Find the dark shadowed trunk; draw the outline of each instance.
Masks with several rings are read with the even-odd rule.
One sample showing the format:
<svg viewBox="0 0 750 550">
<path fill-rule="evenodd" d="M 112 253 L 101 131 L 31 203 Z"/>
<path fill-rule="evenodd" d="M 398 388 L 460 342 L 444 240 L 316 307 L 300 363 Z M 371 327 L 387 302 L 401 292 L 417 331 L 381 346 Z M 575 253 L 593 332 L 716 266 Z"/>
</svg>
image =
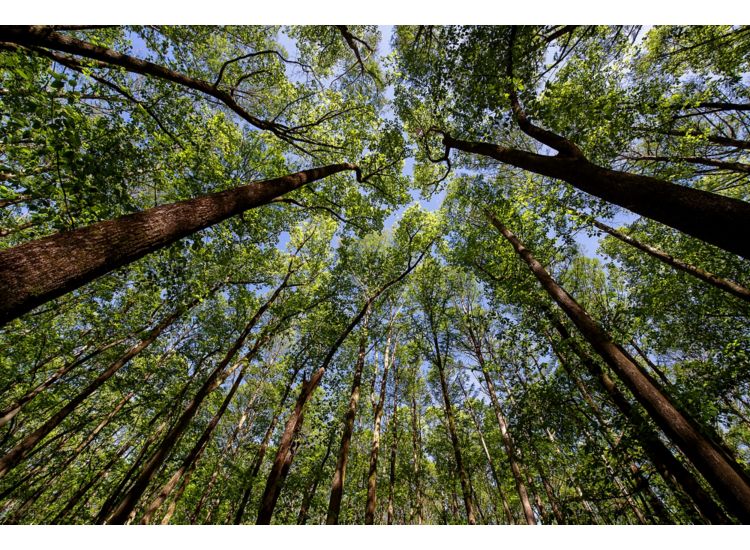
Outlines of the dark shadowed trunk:
<svg viewBox="0 0 750 550">
<path fill-rule="evenodd" d="M 735 460 L 719 445 L 703 434 L 691 418 L 677 408 L 673 402 L 659 390 L 651 378 L 645 374 L 623 348 L 613 342 L 611 338 L 566 291 L 559 286 L 549 274 L 513 234 L 495 217 L 488 213 L 492 223 L 511 244 L 521 258 L 525 261 L 544 288 L 572 321 L 591 345 L 628 387 L 657 424 L 698 469 L 732 512 L 743 522 L 750 521 L 750 481 Z"/>
<path fill-rule="evenodd" d="M 611 203 L 674 228 L 687 234 L 746 258 L 750 258 L 750 239 L 745 238 L 750 232 L 750 203 L 709 192 L 672 183 L 651 177 L 613 170 L 597 166 L 581 156 L 547 156 L 503 147 L 489 143 L 463 141 L 444 135 L 444 144 L 448 148 L 489 157 L 510 165 L 542 175 L 566 181 L 578 189 Z"/>
<path fill-rule="evenodd" d="M 346 412 L 340 446 L 336 465 L 333 476 L 326 522 L 329 526 L 337 524 L 339 517 L 350 447 L 359 399 L 362 373 L 364 366 L 367 347 L 367 328 L 369 313 L 369 308 L 363 320 L 363 332 L 360 339 L 359 348 L 352 381 L 349 404 Z"/>
</svg>

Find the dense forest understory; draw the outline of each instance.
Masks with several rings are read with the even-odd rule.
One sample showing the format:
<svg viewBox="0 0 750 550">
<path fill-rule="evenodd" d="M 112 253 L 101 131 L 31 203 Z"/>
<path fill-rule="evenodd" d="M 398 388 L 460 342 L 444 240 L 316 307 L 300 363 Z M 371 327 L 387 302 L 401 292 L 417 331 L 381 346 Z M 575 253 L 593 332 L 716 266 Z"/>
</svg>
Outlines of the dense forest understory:
<svg viewBox="0 0 750 550">
<path fill-rule="evenodd" d="M 126 26 L 0 26 L 0 524 L 750 524 L 750 27 L 742 26 Z"/>
</svg>

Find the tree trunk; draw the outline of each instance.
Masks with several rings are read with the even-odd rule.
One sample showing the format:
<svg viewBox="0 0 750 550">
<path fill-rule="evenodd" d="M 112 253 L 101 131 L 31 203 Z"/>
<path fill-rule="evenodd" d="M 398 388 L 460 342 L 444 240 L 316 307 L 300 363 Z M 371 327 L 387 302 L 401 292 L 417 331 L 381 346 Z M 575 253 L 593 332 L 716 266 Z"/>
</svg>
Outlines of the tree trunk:
<svg viewBox="0 0 750 550">
<path fill-rule="evenodd" d="M 750 258 L 750 240 L 746 238 L 750 231 L 750 203 L 697 189 L 675 184 L 656 178 L 608 169 L 595 165 L 582 157 L 564 156 L 546 156 L 515 149 L 505 148 L 489 143 L 463 141 L 455 139 L 446 134 L 443 141 L 446 147 L 493 158 L 504 163 L 545 176 L 563 180 L 582 191 L 674 228 L 687 234 L 746 258 Z"/>
<path fill-rule="evenodd" d="M 326 451 L 314 474 L 313 479 L 303 498 L 298 515 L 297 522 L 298 525 L 305 525 L 307 522 L 310 506 L 317 490 L 320 481 L 321 481 L 325 466 L 331 453 L 332 446 L 335 436 L 335 430 L 332 430 L 326 446 Z"/>
<path fill-rule="evenodd" d="M 397 452 L 399 437 L 398 400 L 398 367 L 395 365 L 393 373 L 394 382 L 393 397 L 393 407 L 389 424 L 389 430 L 391 437 L 389 467 L 389 484 L 387 514 L 386 521 L 387 525 L 392 525 L 394 518 L 394 494 L 396 478 L 396 466 Z"/>
<path fill-rule="evenodd" d="M 447 421 L 447 425 L 456 463 L 456 469 L 459 476 L 467 518 L 467 522 L 470 526 L 476 524 L 476 519 L 474 513 L 474 506 L 471 495 L 466 471 L 464 465 L 451 402 L 446 381 L 443 363 L 439 349 L 439 345 L 433 326 L 433 344 L 435 347 L 435 365 L 438 370 L 443 399 L 444 409 Z"/>
<path fill-rule="evenodd" d="M 508 429 L 507 424 L 494 388 L 494 384 L 487 369 L 483 354 L 477 342 L 475 342 L 475 353 L 480 366 L 496 417 L 504 446 L 521 504 L 527 525 L 536 525 L 536 519 L 534 516 L 526 486 L 523 480 L 521 469 L 518 463 L 517 455 L 514 441 Z"/>
<path fill-rule="evenodd" d="M 374 418 L 369 467 L 367 482 L 367 498 L 365 516 L 365 525 L 373 525 L 377 502 L 377 468 L 380 444 L 380 432 L 385 399 L 388 373 L 394 358 L 391 352 L 391 342 L 392 334 L 390 328 L 389 329 L 386 340 L 383 363 L 383 370 L 378 401 L 374 404 L 373 411 Z"/>
<path fill-rule="evenodd" d="M 199 303 L 200 299 L 196 298 L 188 304 L 177 309 L 164 319 L 136 344 L 129 349 L 115 361 L 83 390 L 38 428 L 25 437 L 0 459 L 0 478 L 6 474 L 26 457 L 42 439 L 57 427 L 84 401 L 133 358 L 155 341 L 160 334 L 169 327 L 183 314 Z"/>
<path fill-rule="evenodd" d="M 278 450 L 269 474 L 261 501 L 256 524 L 263 525 L 269 524 L 285 478 L 285 472 L 287 472 L 292 460 L 292 448 L 296 435 L 302 427 L 304 407 L 318 385 L 325 372 L 325 368 L 321 367 L 307 380 L 303 380 L 300 393 L 292 413 L 287 421 L 279 443 Z"/>
<path fill-rule="evenodd" d="M 413 461 L 413 470 L 415 485 L 415 493 L 414 498 L 416 505 L 417 524 L 422 525 L 424 521 L 423 512 L 421 482 L 421 469 L 420 464 L 422 459 L 421 440 L 421 432 L 419 415 L 416 398 L 416 380 L 415 380 L 411 398 L 411 410 Z"/>
<path fill-rule="evenodd" d="M 505 516 L 508 524 L 513 525 L 515 522 L 504 493 L 498 473 L 493 459 L 487 447 L 479 419 L 469 399 L 469 395 L 461 385 L 461 387 L 464 392 L 466 399 L 465 403 L 472 419 L 472 421 L 477 431 L 483 451 L 488 462 L 497 491 L 500 498 Z"/>
<path fill-rule="evenodd" d="M 573 322 L 592 346 L 630 389 L 658 425 L 681 450 L 702 474 L 733 513 L 743 522 L 750 522 L 750 482 L 740 466 L 717 444 L 701 433 L 693 421 L 675 406 L 656 386 L 652 379 L 645 374 L 623 348 L 614 343 L 610 337 L 567 292 L 562 289 L 523 245 L 497 218 L 488 213 L 492 223 L 512 245 L 521 258 L 525 261 L 544 288 Z"/>
<path fill-rule="evenodd" d="M 674 257 L 659 249 L 639 241 L 605 224 L 594 219 L 590 219 L 591 223 L 599 229 L 668 265 L 707 283 L 712 286 L 737 297 L 747 302 L 750 302 L 750 290 L 736 282 L 719 276 Z"/>
<path fill-rule="evenodd" d="M 342 436 L 336 466 L 333 477 L 326 522 L 329 526 L 338 524 L 349 452 L 360 394 L 361 379 L 367 350 L 367 327 L 369 315 L 369 309 L 363 320 L 363 331 L 360 341 L 357 359 L 353 375 L 349 405 L 345 416 Z"/>
<path fill-rule="evenodd" d="M 101 276 L 194 233 L 252 208 L 267 204 L 275 198 L 309 183 L 343 171 L 357 169 L 354 165 L 344 163 L 317 168 L 242 186 L 229 190 L 161 206 L 74 230 L 60 233 L 0 251 L 0 292 L 5 298 L 0 304 L 0 326 L 57 297 L 76 289 Z"/>
<path fill-rule="evenodd" d="M 56 371 L 45 380 L 26 393 L 25 395 L 19 398 L 0 412 L 0 428 L 11 420 L 40 393 L 45 390 L 76 367 L 82 364 L 103 352 L 111 348 L 124 342 L 127 337 L 117 339 L 99 347 L 91 352 L 79 358 L 69 362 L 65 365 Z"/>
<path fill-rule="evenodd" d="M 241 525 L 244 512 L 252 492 L 253 485 L 262 465 L 269 444 L 288 396 L 291 390 L 292 385 L 298 374 L 299 370 L 295 370 L 289 380 L 285 388 L 279 407 L 275 412 L 270 424 L 265 433 L 258 450 L 255 458 L 248 473 L 244 478 L 246 485 L 238 507 L 234 515 L 234 524 Z M 195 514 L 196 518 L 199 510 L 197 509 Z"/>
</svg>

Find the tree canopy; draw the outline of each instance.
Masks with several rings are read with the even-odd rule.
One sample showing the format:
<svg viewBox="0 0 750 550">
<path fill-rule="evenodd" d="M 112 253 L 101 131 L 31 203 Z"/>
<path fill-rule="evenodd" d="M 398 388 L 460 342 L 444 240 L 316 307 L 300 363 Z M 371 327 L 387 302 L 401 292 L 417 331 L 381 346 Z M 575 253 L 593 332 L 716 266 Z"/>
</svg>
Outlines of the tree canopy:
<svg viewBox="0 0 750 550">
<path fill-rule="evenodd" d="M 200 26 L 0 26 L 0 523 L 213 524 L 728 524 L 750 522 L 750 29 L 746 26 Z"/>
</svg>

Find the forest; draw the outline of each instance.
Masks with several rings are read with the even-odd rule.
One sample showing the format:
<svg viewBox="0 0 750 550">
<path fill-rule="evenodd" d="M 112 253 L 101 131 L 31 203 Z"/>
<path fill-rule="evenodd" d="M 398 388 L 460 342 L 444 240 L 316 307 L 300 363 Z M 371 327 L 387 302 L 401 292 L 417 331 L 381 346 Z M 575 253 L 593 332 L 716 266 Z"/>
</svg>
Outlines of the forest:
<svg viewBox="0 0 750 550">
<path fill-rule="evenodd" d="M 0 524 L 348 524 L 352 525 L 750 524 L 750 26 L 425 25 L 147 26 L 0 26 Z"/>
</svg>

